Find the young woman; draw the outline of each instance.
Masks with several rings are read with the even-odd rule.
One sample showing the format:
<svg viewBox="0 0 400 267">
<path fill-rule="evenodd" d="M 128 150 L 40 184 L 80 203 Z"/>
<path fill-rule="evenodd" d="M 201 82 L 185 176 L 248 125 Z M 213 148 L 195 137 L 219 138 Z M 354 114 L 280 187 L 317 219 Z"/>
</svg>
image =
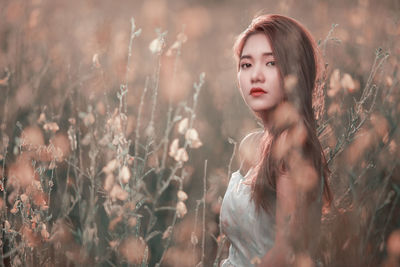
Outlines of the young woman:
<svg viewBox="0 0 400 267">
<path fill-rule="evenodd" d="M 275 267 L 310 263 L 302 266 L 319 266 L 318 244 L 322 202 L 329 203 L 331 198 L 329 187 L 326 182 L 329 172 L 322 149 L 316 134 L 316 122 L 313 111 L 312 102 L 313 91 L 318 89 L 317 80 L 320 73 L 318 50 L 314 40 L 306 29 L 294 19 L 280 15 L 264 15 L 255 18 L 247 29 L 239 35 L 234 46 L 234 50 L 238 65 L 237 76 L 240 92 L 246 104 L 263 123 L 264 130 L 248 134 L 242 141 L 239 147 L 241 162 L 240 170 L 233 173 L 223 200 L 220 217 L 221 227 L 230 242 L 229 257 L 222 262 L 221 266 L 226 267 L 270 266 Z"/>
</svg>

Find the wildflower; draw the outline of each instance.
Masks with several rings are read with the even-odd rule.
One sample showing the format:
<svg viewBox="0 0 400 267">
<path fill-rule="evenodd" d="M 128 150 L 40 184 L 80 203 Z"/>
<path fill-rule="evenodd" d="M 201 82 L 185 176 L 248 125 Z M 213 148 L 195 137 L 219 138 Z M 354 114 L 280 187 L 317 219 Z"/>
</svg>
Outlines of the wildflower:
<svg viewBox="0 0 400 267">
<path fill-rule="evenodd" d="M 93 56 L 92 61 L 92 66 L 96 68 L 100 68 L 101 66 L 100 62 L 99 61 L 99 56 L 96 52 Z"/>
<path fill-rule="evenodd" d="M 186 130 L 185 139 L 189 142 L 189 146 L 192 148 L 200 148 L 198 147 L 202 146 L 202 142 L 199 139 L 199 137 L 197 131 L 193 128 Z"/>
<path fill-rule="evenodd" d="M 179 141 L 176 137 L 176 139 L 174 139 L 170 146 L 169 152 L 169 156 L 173 157 L 177 162 L 186 162 L 188 159 L 188 155 L 185 149 L 183 148 L 179 148 Z"/>
<path fill-rule="evenodd" d="M 342 78 L 341 80 L 341 84 L 342 88 L 351 93 L 355 92 L 358 89 L 355 82 L 351 76 L 349 74 L 345 73 Z"/>
<path fill-rule="evenodd" d="M 225 240 L 225 236 L 223 233 L 221 234 L 217 237 L 217 242 L 220 243 L 224 238 Z"/>
<path fill-rule="evenodd" d="M 191 242 L 193 245 L 197 245 L 198 243 L 198 239 L 194 231 L 193 233 L 192 231 L 191 236 Z"/>
<path fill-rule="evenodd" d="M 49 165 L 48 168 L 50 170 L 52 170 L 56 168 L 56 162 L 53 160 L 52 160 Z"/>
<path fill-rule="evenodd" d="M 95 122 L 95 118 L 91 111 L 91 108 L 89 108 L 90 111 L 88 113 L 82 112 L 79 113 L 79 116 L 83 121 L 86 126 L 90 126 L 91 125 Z"/>
<path fill-rule="evenodd" d="M 154 124 L 150 124 L 146 129 L 145 132 L 145 136 L 150 138 L 154 138 L 155 136 L 155 129 L 153 125 Z"/>
<path fill-rule="evenodd" d="M 298 82 L 297 77 L 294 75 L 287 75 L 284 80 L 284 84 L 285 90 L 286 92 L 291 93 L 295 90 L 294 89 Z"/>
<path fill-rule="evenodd" d="M 43 146 L 45 142 L 44 139 L 42 132 L 39 127 L 33 126 L 29 126 L 25 128 L 24 129 L 21 134 L 21 143 L 23 146 L 34 147 L 38 147 Z"/>
<path fill-rule="evenodd" d="M 128 212 L 130 211 L 134 211 L 136 208 L 136 204 L 138 203 L 134 202 L 130 201 L 131 202 L 126 202 L 124 205 L 124 209 L 128 211 Z"/>
<path fill-rule="evenodd" d="M 104 188 L 106 191 L 110 191 L 111 190 L 114 183 L 114 175 L 112 173 L 108 173 L 104 181 Z"/>
<path fill-rule="evenodd" d="M 166 56 L 170 56 L 172 55 L 172 51 L 177 50 L 180 48 L 181 44 L 179 41 L 175 41 L 171 47 L 167 50 L 166 55 Z"/>
<path fill-rule="evenodd" d="M 300 118 L 299 112 L 298 111 L 294 105 L 288 102 L 283 102 L 285 103 L 280 104 L 274 112 L 273 115 L 273 119 L 276 125 L 276 128 L 280 129 L 288 127 L 294 124 L 295 123 L 299 122 Z"/>
<path fill-rule="evenodd" d="M 385 79 L 386 86 L 391 87 L 393 83 L 393 79 L 389 76 L 386 76 Z"/>
<path fill-rule="evenodd" d="M 27 202 L 28 198 L 28 196 L 24 193 L 20 195 L 20 198 L 23 204 L 24 203 L 25 204 Z"/>
<path fill-rule="evenodd" d="M 186 42 L 188 38 L 187 37 L 184 33 L 179 33 L 177 37 L 177 40 L 182 43 L 185 43 Z"/>
<path fill-rule="evenodd" d="M 361 159 L 367 149 L 372 146 L 374 140 L 373 136 L 372 131 L 361 129 L 362 130 L 358 131 L 354 138 L 354 140 L 347 149 L 346 155 L 347 161 L 348 163 L 352 165 L 356 163 L 357 161 Z"/>
<path fill-rule="evenodd" d="M 37 246 L 40 242 L 40 238 L 37 233 L 36 233 L 26 225 L 23 225 L 20 231 L 23 238 L 27 245 L 32 248 Z"/>
<path fill-rule="evenodd" d="M 48 233 L 46 225 L 43 223 L 41 223 L 41 232 L 40 232 L 42 237 L 44 240 L 48 240 L 50 236 L 50 234 Z"/>
<path fill-rule="evenodd" d="M 91 125 L 95 122 L 95 118 L 93 114 L 92 113 L 88 113 L 84 118 L 83 121 L 84 119 L 84 124 L 88 126 Z"/>
<path fill-rule="evenodd" d="M 173 51 L 175 51 L 179 49 L 182 45 L 184 43 L 187 41 L 187 36 L 183 33 L 179 33 L 177 37 L 177 40 L 171 46 L 168 50 L 166 54 L 167 56 L 171 56 Z"/>
<path fill-rule="evenodd" d="M 124 190 L 118 185 L 114 185 L 110 193 L 109 193 L 112 200 L 112 201 L 116 201 L 117 199 L 123 201 L 127 199 L 128 197 L 128 193 Z"/>
<path fill-rule="evenodd" d="M 123 182 L 121 183 L 127 184 L 129 181 L 131 175 L 129 170 L 127 166 L 123 166 L 119 174 L 120 180 Z"/>
<path fill-rule="evenodd" d="M 163 45 L 163 42 L 161 38 L 159 37 L 158 37 L 152 41 L 149 45 L 149 48 L 152 53 L 155 54 L 159 53 L 162 49 Z"/>
<path fill-rule="evenodd" d="M 305 143 L 307 135 L 307 131 L 304 124 L 302 122 L 298 122 L 293 128 L 288 131 L 285 132 L 280 136 L 278 138 L 272 149 L 272 156 L 279 160 L 283 158 L 288 155 L 288 151 L 289 152 L 291 148 L 300 147 Z M 253 151 L 248 151 L 246 152 L 250 153 Z"/>
<path fill-rule="evenodd" d="M 187 195 L 184 191 L 180 190 L 177 192 L 178 199 L 181 201 L 183 201 L 187 200 L 188 196 Z"/>
<path fill-rule="evenodd" d="M 31 221 L 31 229 L 36 229 L 37 224 L 40 220 L 40 215 L 37 213 L 33 215 L 30 221 Z"/>
<path fill-rule="evenodd" d="M 43 125 L 43 129 L 46 131 L 50 131 L 54 133 L 58 131 L 59 129 L 59 127 L 57 123 L 53 122 L 48 122 L 50 123 L 46 123 Z"/>
<path fill-rule="evenodd" d="M 16 200 L 14 204 L 12 209 L 9 211 L 13 214 L 16 214 L 17 213 L 19 209 L 18 208 L 20 201 L 21 200 Z"/>
<path fill-rule="evenodd" d="M 184 162 L 188 161 L 188 155 L 185 149 L 183 148 L 179 148 L 174 158 L 177 162 Z"/>
<path fill-rule="evenodd" d="M 118 109 L 115 109 L 113 114 L 110 119 L 107 120 L 107 124 L 113 132 L 118 133 L 122 131 L 122 123 L 121 119 L 122 119 L 126 118 L 121 114 L 119 114 Z"/>
<path fill-rule="evenodd" d="M 113 240 L 109 242 L 110 247 L 114 249 L 115 248 L 116 248 L 119 243 L 118 240 Z"/>
<path fill-rule="evenodd" d="M 36 190 L 37 189 L 38 191 L 42 191 L 43 190 L 40 182 L 41 181 L 35 180 L 34 179 L 33 184 Z"/>
<path fill-rule="evenodd" d="M 41 124 L 45 122 L 46 120 L 46 118 L 45 113 L 42 112 L 39 117 L 37 121 L 40 125 Z"/>
<path fill-rule="evenodd" d="M 114 171 L 118 166 L 119 165 L 117 160 L 116 159 L 112 159 L 114 160 L 109 161 L 105 167 L 102 168 L 103 172 L 108 173 L 110 173 Z"/>
<path fill-rule="evenodd" d="M 40 207 L 42 211 L 43 210 L 47 210 L 48 208 L 47 202 L 48 198 L 48 196 L 42 191 L 36 191 L 33 196 L 32 198 L 35 205 Z"/>
<path fill-rule="evenodd" d="M 370 119 L 374 133 L 376 133 L 386 145 L 387 141 L 388 143 L 389 133 L 389 127 L 388 122 L 385 117 L 379 114 L 372 114 L 370 118 Z"/>
<path fill-rule="evenodd" d="M 8 83 L 10 76 L 11 76 L 9 70 L 8 72 L 8 68 L 5 69 L 5 70 L 7 73 L 6 77 L 5 77 L 1 79 L 0 80 L 0 86 L 7 86 L 8 84 Z"/>
<path fill-rule="evenodd" d="M 188 126 L 188 120 L 189 122 L 188 118 L 184 118 L 183 121 L 182 119 L 178 125 L 178 132 L 183 135 L 184 134 L 186 133 Z"/>
<path fill-rule="evenodd" d="M 89 145 L 91 140 L 90 133 L 88 133 L 90 132 L 86 133 L 82 139 L 80 141 L 80 145 L 81 143 L 84 147 L 85 146 Z"/>
<path fill-rule="evenodd" d="M 52 150 L 52 154 L 53 158 L 57 160 L 58 162 L 62 161 L 62 159 L 67 157 L 69 155 L 70 151 L 70 143 L 67 136 L 66 135 L 61 133 L 57 133 L 50 141 L 49 149 Z"/>
<path fill-rule="evenodd" d="M 397 145 L 395 141 L 394 140 L 390 140 L 392 141 L 390 142 L 388 148 L 389 146 L 389 151 L 391 154 L 395 154 L 397 150 Z"/>
<path fill-rule="evenodd" d="M 179 147 L 179 141 L 177 138 L 173 140 L 170 146 L 169 151 L 169 156 L 174 157 L 176 154 Z"/>
<path fill-rule="evenodd" d="M 38 181 L 35 179 L 38 175 L 35 172 L 29 159 L 25 157 L 21 154 L 16 160 L 10 167 L 8 171 L 9 182 L 14 185 L 19 185 L 23 187 L 27 187 L 28 186 L 33 182 Z"/>
<path fill-rule="evenodd" d="M 68 120 L 71 125 L 75 125 L 76 123 L 76 122 L 75 118 L 69 118 Z"/>
<path fill-rule="evenodd" d="M 128 154 L 127 156 L 128 160 L 127 158 L 128 162 L 128 165 L 132 165 L 134 161 L 135 158 L 133 158 L 135 157 Z"/>
<path fill-rule="evenodd" d="M 176 206 L 176 211 L 178 218 L 182 218 L 186 215 L 187 211 L 186 205 L 182 201 L 178 201 L 177 205 Z"/>
<path fill-rule="evenodd" d="M 327 95 L 330 97 L 334 97 L 339 91 L 341 86 L 340 81 L 340 71 L 339 69 L 335 69 L 332 73 L 330 79 L 329 85 L 330 89 L 328 90 Z"/>
<path fill-rule="evenodd" d="M 11 229 L 11 226 L 9 222 L 7 221 L 9 220 L 5 220 L 4 225 L 6 233 L 7 231 L 8 233 Z"/>
</svg>

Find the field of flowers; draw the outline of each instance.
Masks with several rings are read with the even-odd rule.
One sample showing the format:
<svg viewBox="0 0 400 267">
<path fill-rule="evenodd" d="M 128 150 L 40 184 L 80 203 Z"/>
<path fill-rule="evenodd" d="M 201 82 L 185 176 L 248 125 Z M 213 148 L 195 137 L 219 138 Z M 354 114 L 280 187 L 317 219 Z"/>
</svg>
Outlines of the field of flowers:
<svg viewBox="0 0 400 267">
<path fill-rule="evenodd" d="M 398 127 L 400 115 L 400 2 L 396 0 L 375 1 L 369 0 L 242 1 L 238 0 L 142 0 L 128 1 L 84 0 L 1 0 L 0 8 L 0 266 L 217 266 L 227 256 L 228 242 L 219 227 L 219 210 L 231 173 L 239 167 L 237 151 L 239 142 L 246 134 L 260 126 L 243 101 L 238 90 L 232 48 L 235 36 L 242 31 L 257 13 L 278 13 L 291 16 L 304 24 L 318 41 L 326 67 L 320 86 L 324 89 L 315 108 L 318 113 L 318 133 L 331 169 L 330 185 L 334 195 L 334 208 L 324 211 L 321 242 L 324 266 L 400 266 L 400 136 Z M 314 267 L 313 263 L 306 257 L 297 257 L 295 266 Z"/>
</svg>

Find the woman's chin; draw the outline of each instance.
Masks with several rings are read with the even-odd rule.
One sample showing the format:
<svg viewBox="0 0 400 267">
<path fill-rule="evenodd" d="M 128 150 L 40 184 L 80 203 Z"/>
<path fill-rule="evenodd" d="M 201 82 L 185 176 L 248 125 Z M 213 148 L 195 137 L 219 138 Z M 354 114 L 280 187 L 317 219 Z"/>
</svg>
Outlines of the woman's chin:
<svg viewBox="0 0 400 267">
<path fill-rule="evenodd" d="M 250 108 L 253 110 L 251 111 L 258 113 L 264 113 L 269 111 L 274 108 L 270 106 L 254 106 Z"/>
</svg>

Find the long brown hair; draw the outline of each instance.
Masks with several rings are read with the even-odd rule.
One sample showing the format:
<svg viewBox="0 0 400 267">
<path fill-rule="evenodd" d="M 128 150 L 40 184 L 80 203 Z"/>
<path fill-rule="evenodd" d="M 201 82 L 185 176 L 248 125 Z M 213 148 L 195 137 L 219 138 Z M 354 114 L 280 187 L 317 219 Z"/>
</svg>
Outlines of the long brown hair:
<svg viewBox="0 0 400 267">
<path fill-rule="evenodd" d="M 315 185 L 323 185 L 323 195 L 326 202 L 330 204 L 331 194 L 327 180 L 330 172 L 320 143 L 316 133 L 316 120 L 314 116 L 312 101 L 313 91 L 317 89 L 317 80 L 321 72 L 321 62 L 317 45 L 309 32 L 299 23 L 293 19 L 280 15 L 271 14 L 255 17 L 247 29 L 237 37 L 234 47 L 234 52 L 239 68 L 239 60 L 244 46 L 249 36 L 258 33 L 264 33 L 270 41 L 275 60 L 280 73 L 281 80 L 285 93 L 285 100 L 274 109 L 272 119 L 272 127 L 264 136 L 261 143 L 262 153 L 259 161 L 255 165 L 252 187 L 252 198 L 255 202 L 257 209 L 263 208 L 267 213 L 272 213 L 275 207 L 276 191 L 276 180 L 278 175 L 287 172 L 298 172 L 299 167 L 307 177 L 300 177 L 300 184 L 316 188 Z M 321 190 L 312 190 L 316 192 Z"/>
</svg>

